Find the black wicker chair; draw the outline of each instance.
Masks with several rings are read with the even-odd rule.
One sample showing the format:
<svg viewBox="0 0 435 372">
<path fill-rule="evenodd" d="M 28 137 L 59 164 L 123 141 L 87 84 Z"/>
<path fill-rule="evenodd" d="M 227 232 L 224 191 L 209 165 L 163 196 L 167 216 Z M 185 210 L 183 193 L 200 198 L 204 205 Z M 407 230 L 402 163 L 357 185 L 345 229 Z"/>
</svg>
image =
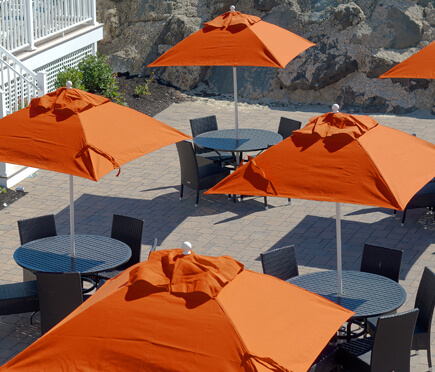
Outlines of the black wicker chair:
<svg viewBox="0 0 435 372">
<path fill-rule="evenodd" d="M 415 308 L 419 308 L 419 312 L 413 337 L 412 350 L 427 350 L 427 359 L 429 368 L 432 368 L 431 353 L 431 327 L 435 304 L 435 273 L 427 267 L 425 267 L 423 273 L 418 289 L 415 302 Z"/>
<path fill-rule="evenodd" d="M 144 221 L 136 218 L 117 214 L 113 214 L 113 218 L 111 232 L 111 238 L 117 239 L 127 244 L 130 248 L 132 252 L 130 260 L 115 269 L 99 273 L 97 276 L 97 281 L 104 279 L 106 280 L 114 277 L 129 267 L 139 262 L 141 257 L 142 238 L 144 223 Z"/>
<path fill-rule="evenodd" d="M 399 278 L 401 269 L 403 254 L 403 250 L 381 247 L 368 244 L 364 244 L 361 262 L 360 271 L 384 276 L 397 282 L 399 282 Z M 378 320 L 378 317 L 372 317 L 363 321 L 363 325 L 367 334 L 374 335 L 376 328 L 376 324 Z"/>
<path fill-rule="evenodd" d="M 384 276 L 393 280 L 399 283 L 399 279 L 403 255 L 403 250 L 381 247 L 368 244 L 364 244 L 360 268 L 360 272 L 366 272 Z"/>
<path fill-rule="evenodd" d="M 18 221 L 18 226 L 20 238 L 21 245 L 22 245 L 30 241 L 52 236 L 56 236 L 57 234 L 54 215 L 50 213 L 50 215 L 41 216 Z"/>
<path fill-rule="evenodd" d="M 374 337 L 355 339 L 357 340 L 347 343 L 340 344 L 340 363 L 343 367 L 345 371 L 353 372 L 366 371 L 385 371 L 406 372 L 410 372 L 410 360 L 412 340 L 414 330 L 419 310 L 415 309 L 407 312 L 379 317 L 377 331 Z"/>
<path fill-rule="evenodd" d="M 57 232 L 55 222 L 55 218 L 53 214 L 49 214 L 51 215 L 47 215 L 21 220 L 17 221 L 21 245 L 31 241 L 43 238 L 57 235 Z M 35 280 L 35 275 L 26 269 L 23 269 L 23 280 L 26 281 L 31 280 Z"/>
<path fill-rule="evenodd" d="M 38 290 L 36 280 L 30 281 L 0 285 L 0 315 L 6 315 L 30 312 L 37 312 L 39 309 Z"/>
<path fill-rule="evenodd" d="M 408 203 L 403 212 L 401 224 L 403 226 L 405 222 L 407 210 L 411 209 L 422 208 L 435 208 L 435 178 L 428 183 L 419 191 L 411 199 Z M 434 220 L 435 218 L 435 212 L 434 214 Z"/>
<path fill-rule="evenodd" d="M 183 197 L 184 185 L 196 190 L 196 195 L 195 208 L 199 203 L 199 194 L 200 190 L 207 189 L 213 186 L 230 174 L 230 170 L 212 163 L 202 165 L 198 165 L 198 161 L 191 143 L 187 141 L 176 142 L 176 145 L 179 157 L 181 172 L 180 201 Z"/>
<path fill-rule="evenodd" d="M 235 159 L 232 153 L 226 152 L 211 151 L 211 150 L 202 148 L 196 145 L 194 145 L 195 154 L 199 155 L 199 162 L 201 166 L 207 162 L 213 162 L 221 166 L 225 164 L 235 164 Z M 218 130 L 218 126 L 216 116 L 212 114 L 212 116 L 203 117 L 194 119 L 190 119 L 190 124 L 193 138 L 200 134 L 211 131 Z M 206 162 L 201 161 L 206 159 Z"/>
<path fill-rule="evenodd" d="M 47 332 L 79 306 L 83 301 L 82 286 L 80 273 L 76 272 L 61 273 L 36 272 L 39 297 L 39 305 L 41 317 L 41 336 Z"/>
<path fill-rule="evenodd" d="M 260 254 L 262 265 L 263 270 L 264 274 L 272 275 L 280 279 L 285 280 L 299 275 L 298 267 L 296 257 L 295 249 L 293 245 L 289 246 L 286 246 L 266 252 Z"/>
<path fill-rule="evenodd" d="M 302 124 L 300 121 L 297 121 L 289 118 L 283 117 L 281 117 L 279 125 L 278 130 L 277 132 L 285 139 L 291 136 L 294 130 L 300 129 Z"/>
<path fill-rule="evenodd" d="M 340 366 L 339 362 L 340 362 L 339 356 L 340 352 L 339 346 L 327 345 L 316 359 L 308 371 L 309 372 L 323 372 L 340 371 Z"/>
</svg>

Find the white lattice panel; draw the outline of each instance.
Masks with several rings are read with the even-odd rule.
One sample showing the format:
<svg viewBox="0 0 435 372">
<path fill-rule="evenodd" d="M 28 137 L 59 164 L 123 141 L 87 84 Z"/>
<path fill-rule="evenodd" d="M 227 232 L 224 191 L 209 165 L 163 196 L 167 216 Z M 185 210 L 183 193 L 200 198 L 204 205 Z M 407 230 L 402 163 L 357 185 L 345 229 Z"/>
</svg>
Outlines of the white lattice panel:
<svg viewBox="0 0 435 372">
<path fill-rule="evenodd" d="M 64 57 L 56 60 L 37 69 L 36 72 L 42 71 L 46 71 L 47 85 L 47 91 L 50 92 L 56 89 L 55 88 L 54 84 L 57 78 L 58 73 L 68 68 L 72 68 L 76 67 L 82 59 L 89 55 L 93 54 L 93 47 L 94 46 L 90 45 L 77 51 L 67 55 Z"/>
</svg>

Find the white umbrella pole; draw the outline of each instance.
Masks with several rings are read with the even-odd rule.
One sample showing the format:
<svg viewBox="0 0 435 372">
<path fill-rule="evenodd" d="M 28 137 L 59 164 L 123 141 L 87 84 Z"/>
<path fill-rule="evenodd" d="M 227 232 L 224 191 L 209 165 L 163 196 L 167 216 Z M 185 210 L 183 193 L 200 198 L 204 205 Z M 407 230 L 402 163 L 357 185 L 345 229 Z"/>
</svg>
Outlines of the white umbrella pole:
<svg viewBox="0 0 435 372">
<path fill-rule="evenodd" d="M 338 296 L 341 296 L 343 294 L 342 281 L 342 254 L 341 249 L 342 251 L 341 232 L 341 220 L 340 203 L 336 203 L 336 232 L 337 254 L 337 266 L 338 288 Z"/>
<path fill-rule="evenodd" d="M 74 217 L 74 192 L 73 181 L 73 177 L 74 176 L 70 175 L 70 224 L 70 229 L 71 255 L 73 257 L 75 257 L 75 244 L 74 229 L 75 224 Z"/>
<path fill-rule="evenodd" d="M 236 140 L 240 139 L 239 138 L 238 125 L 238 109 L 237 90 L 237 71 L 235 65 L 233 68 L 233 75 L 234 93 L 235 113 L 235 120 L 236 136 Z"/>
</svg>

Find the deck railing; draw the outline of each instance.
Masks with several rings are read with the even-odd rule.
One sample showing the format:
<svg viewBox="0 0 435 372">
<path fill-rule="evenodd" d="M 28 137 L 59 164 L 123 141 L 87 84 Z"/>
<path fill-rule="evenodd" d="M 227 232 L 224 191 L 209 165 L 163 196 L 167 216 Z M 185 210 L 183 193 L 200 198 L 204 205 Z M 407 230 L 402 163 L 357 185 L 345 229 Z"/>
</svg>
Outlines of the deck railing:
<svg viewBox="0 0 435 372">
<path fill-rule="evenodd" d="M 96 0 L 0 0 L 0 45 L 10 52 L 14 52 L 25 49 L 30 50 L 35 50 L 35 43 L 43 40 L 63 33 L 85 23 L 96 24 Z"/>
<path fill-rule="evenodd" d="M 43 94 L 46 86 L 44 73 L 35 73 L 28 69 L 10 53 L 0 46 L 0 118 L 10 113 L 18 110 L 28 105 L 31 99 Z"/>
</svg>

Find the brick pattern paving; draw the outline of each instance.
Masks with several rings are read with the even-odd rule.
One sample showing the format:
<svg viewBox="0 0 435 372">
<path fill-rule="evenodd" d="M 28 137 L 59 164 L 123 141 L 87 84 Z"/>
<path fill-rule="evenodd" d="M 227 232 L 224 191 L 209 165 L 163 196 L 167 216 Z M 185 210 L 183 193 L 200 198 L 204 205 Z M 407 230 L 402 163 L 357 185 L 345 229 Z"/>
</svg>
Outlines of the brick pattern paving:
<svg viewBox="0 0 435 372">
<path fill-rule="evenodd" d="M 285 198 L 268 198 L 269 209 L 265 210 L 262 197 L 248 197 L 242 202 L 233 203 L 224 195 L 201 195 L 199 207 L 194 208 L 194 191 L 186 188 L 184 200 L 179 201 L 179 163 L 175 146 L 169 146 L 124 165 L 118 178 L 113 171 L 98 182 L 75 178 L 75 206 L 76 232 L 109 235 L 113 212 L 144 219 L 145 223 L 143 239 L 143 258 L 146 258 L 154 237 L 158 238 L 158 249 L 179 248 L 184 240 L 190 241 L 195 252 L 208 255 L 229 255 L 244 263 L 249 270 L 261 271 L 260 252 L 288 244 L 295 244 L 301 274 L 336 267 L 335 218 L 335 204 L 293 199 L 290 206 Z M 404 228 L 400 225 L 401 211 L 393 219 L 391 210 L 353 205 L 342 205 L 343 269 L 358 270 L 363 244 L 368 243 L 404 249 L 404 256 L 400 283 L 405 287 L 408 296 L 403 311 L 412 308 L 422 271 L 426 265 L 435 270 L 435 220 L 422 209 L 409 210 Z M 13 252 L 19 245 L 17 220 L 45 214 L 54 213 L 59 234 L 69 233 L 69 196 L 67 175 L 40 170 L 35 177 L 24 180 L 18 185 L 30 193 L 0 212 L 0 264 L 1 272 L 0 283 L 22 281 L 22 271 L 13 260 Z M 221 102 L 191 102 L 173 105 L 155 118 L 190 134 L 189 119 L 216 113 L 220 128 L 232 128 L 234 124 L 234 106 Z M 29 322 L 30 314 L 0 316 L 0 365 L 5 362 L 29 345 L 40 335 L 38 315 L 31 326 Z M 311 111 L 289 111 L 241 105 L 239 112 L 240 127 L 277 130 L 280 116 L 286 116 L 306 123 L 309 118 L 325 111 L 318 109 Z M 371 115 L 382 124 L 397 128 L 435 143 L 435 121 L 431 117 L 418 119 L 411 116 L 402 117 L 381 115 Z M 425 351 L 411 356 L 412 371 L 428 371 Z M 431 346 L 435 363 L 435 340 Z"/>
</svg>

